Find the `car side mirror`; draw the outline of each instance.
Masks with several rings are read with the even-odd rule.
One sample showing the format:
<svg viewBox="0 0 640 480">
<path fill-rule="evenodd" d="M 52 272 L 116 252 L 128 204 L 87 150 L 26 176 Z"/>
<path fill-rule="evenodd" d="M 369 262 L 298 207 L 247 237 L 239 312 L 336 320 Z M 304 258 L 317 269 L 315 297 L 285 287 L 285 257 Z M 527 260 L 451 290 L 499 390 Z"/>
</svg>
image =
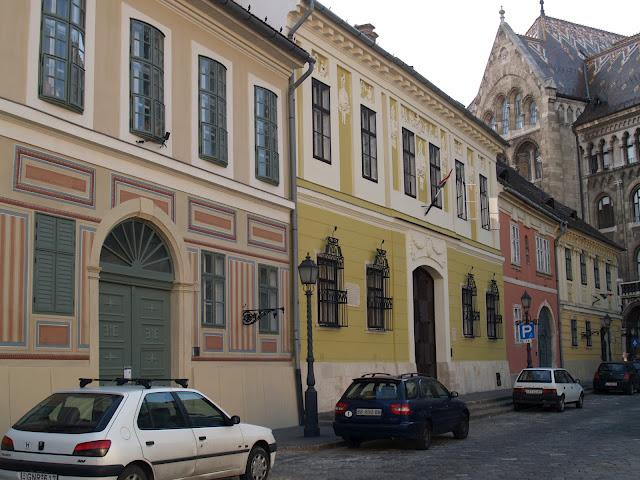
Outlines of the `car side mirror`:
<svg viewBox="0 0 640 480">
<path fill-rule="evenodd" d="M 454 391 L 451 391 L 449 396 L 451 397 L 449 398 L 455 398 L 459 396 L 458 392 Z"/>
<path fill-rule="evenodd" d="M 236 415 L 235 415 L 230 418 L 232 426 L 233 425 L 236 425 L 240 423 L 241 421 L 240 417 Z"/>
<path fill-rule="evenodd" d="M 580 384 L 581 382 L 579 378 L 575 378 L 577 379 L 574 379 L 574 381 L 576 384 Z"/>
</svg>

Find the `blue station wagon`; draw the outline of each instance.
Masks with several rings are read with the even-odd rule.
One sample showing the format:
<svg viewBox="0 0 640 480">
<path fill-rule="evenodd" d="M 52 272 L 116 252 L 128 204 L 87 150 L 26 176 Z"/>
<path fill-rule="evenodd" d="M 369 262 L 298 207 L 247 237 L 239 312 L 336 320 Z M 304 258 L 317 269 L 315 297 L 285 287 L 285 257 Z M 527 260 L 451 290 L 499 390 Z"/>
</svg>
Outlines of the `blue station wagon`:
<svg viewBox="0 0 640 480">
<path fill-rule="evenodd" d="M 457 399 L 458 393 L 449 391 L 435 379 L 414 373 L 393 376 L 387 374 L 373 373 L 354 379 L 336 405 L 333 427 L 336 435 L 343 438 L 349 447 L 358 447 L 362 441 L 381 439 L 410 439 L 415 441 L 417 448 L 426 449 L 430 447 L 432 435 L 453 432 L 455 438 L 462 439 L 467 437 L 469 429 L 469 411 L 465 403 Z"/>
</svg>

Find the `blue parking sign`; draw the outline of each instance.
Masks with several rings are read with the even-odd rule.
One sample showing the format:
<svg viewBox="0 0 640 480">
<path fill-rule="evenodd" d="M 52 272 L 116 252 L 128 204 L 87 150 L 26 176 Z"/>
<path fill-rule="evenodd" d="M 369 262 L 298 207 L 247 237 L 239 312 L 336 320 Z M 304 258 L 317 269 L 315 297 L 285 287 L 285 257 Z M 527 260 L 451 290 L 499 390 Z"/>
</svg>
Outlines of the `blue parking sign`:
<svg viewBox="0 0 640 480">
<path fill-rule="evenodd" d="M 521 341 L 525 341 L 529 342 L 535 339 L 535 328 L 533 323 L 521 323 L 518 327 L 519 336 Z"/>
</svg>

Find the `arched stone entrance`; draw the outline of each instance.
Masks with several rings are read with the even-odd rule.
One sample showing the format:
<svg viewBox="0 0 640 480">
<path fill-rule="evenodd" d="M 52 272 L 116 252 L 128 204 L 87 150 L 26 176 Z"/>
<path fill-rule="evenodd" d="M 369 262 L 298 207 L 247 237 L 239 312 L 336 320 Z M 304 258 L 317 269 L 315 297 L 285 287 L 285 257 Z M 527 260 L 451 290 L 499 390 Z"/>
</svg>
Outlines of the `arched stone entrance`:
<svg viewBox="0 0 640 480">
<path fill-rule="evenodd" d="M 99 366 L 100 378 L 111 378 L 122 376 L 124 369 L 130 368 L 134 378 L 171 378 L 171 321 L 170 292 L 173 286 L 174 270 L 170 251 L 163 236 L 152 223 L 134 216 L 123 221 L 113 228 L 104 240 L 100 256 L 101 273 L 100 277 L 98 313 L 99 321 Z"/>
<path fill-rule="evenodd" d="M 538 358 L 540 367 L 552 367 L 553 359 L 552 344 L 553 346 L 552 337 L 553 339 L 552 327 L 551 323 L 552 319 L 551 313 L 548 307 L 544 306 L 540 311 L 538 321 Z"/>
<path fill-rule="evenodd" d="M 636 359 L 640 358 L 640 301 L 629 304 L 625 309 L 624 314 L 623 325 L 626 335 L 626 348 L 627 360 Z"/>
<path fill-rule="evenodd" d="M 416 366 L 419 373 L 437 378 L 436 338 L 435 329 L 434 279 L 425 267 L 418 267 L 413 272 L 414 327 L 415 357 Z"/>
</svg>

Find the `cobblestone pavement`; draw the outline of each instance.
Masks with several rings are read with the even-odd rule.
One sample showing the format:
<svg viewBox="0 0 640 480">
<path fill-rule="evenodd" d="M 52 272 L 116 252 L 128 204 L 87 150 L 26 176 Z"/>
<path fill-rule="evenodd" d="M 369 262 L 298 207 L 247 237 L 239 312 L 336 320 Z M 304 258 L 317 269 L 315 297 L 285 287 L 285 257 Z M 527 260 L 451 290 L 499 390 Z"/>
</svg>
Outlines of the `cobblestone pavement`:
<svg viewBox="0 0 640 480">
<path fill-rule="evenodd" d="M 640 474 L 640 396 L 606 395 L 588 395 L 585 400 L 585 408 L 580 410 L 569 404 L 563 413 L 547 410 L 528 410 L 472 421 L 469 436 L 466 440 L 455 440 L 450 434 L 437 437 L 428 451 L 411 450 L 411 445 L 389 442 L 368 442 L 358 449 L 339 448 L 313 452 L 279 452 L 270 480 L 319 479 L 337 480 L 380 479 L 533 479 L 546 478 L 615 479 L 638 478 Z"/>
</svg>

